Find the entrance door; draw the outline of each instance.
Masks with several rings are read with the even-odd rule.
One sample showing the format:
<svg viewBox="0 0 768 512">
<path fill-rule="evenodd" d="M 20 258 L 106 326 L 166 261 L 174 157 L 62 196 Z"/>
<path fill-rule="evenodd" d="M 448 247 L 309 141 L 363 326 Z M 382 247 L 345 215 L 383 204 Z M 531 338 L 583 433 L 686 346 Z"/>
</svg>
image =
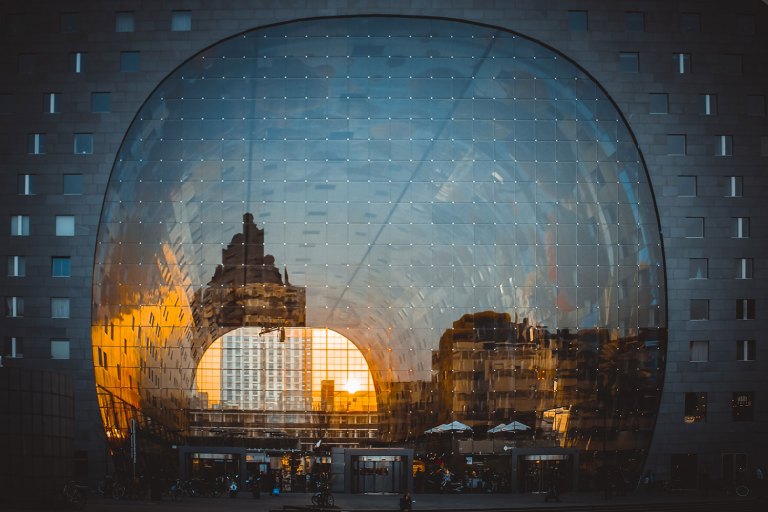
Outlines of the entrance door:
<svg viewBox="0 0 768 512">
<path fill-rule="evenodd" d="M 519 478 L 518 487 L 522 492 L 531 493 L 545 493 L 553 483 L 562 492 L 571 490 L 572 461 L 570 455 L 556 455 L 530 455 L 520 456 L 519 463 Z"/>
<path fill-rule="evenodd" d="M 745 482 L 747 474 L 747 455 L 743 453 L 726 453 L 722 455 L 722 477 L 724 485 L 731 485 Z"/>
<path fill-rule="evenodd" d="M 673 489 L 693 489 L 697 488 L 698 467 L 698 456 L 695 454 L 671 454 L 671 485 Z"/>
<path fill-rule="evenodd" d="M 406 491 L 405 477 L 403 459 L 399 456 L 361 456 L 352 456 L 352 493 L 402 493 Z"/>
</svg>

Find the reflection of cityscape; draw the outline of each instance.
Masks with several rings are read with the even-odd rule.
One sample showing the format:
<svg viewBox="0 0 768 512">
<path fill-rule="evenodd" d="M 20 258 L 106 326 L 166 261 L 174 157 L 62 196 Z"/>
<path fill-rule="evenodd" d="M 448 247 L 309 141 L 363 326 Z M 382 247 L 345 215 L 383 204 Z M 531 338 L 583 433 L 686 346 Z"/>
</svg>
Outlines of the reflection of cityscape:
<svg viewBox="0 0 768 512">
<path fill-rule="evenodd" d="M 208 349 L 197 371 L 198 400 L 191 412 L 190 434 L 195 437 L 218 437 L 224 435 L 236 435 L 250 440 L 270 438 L 291 439 L 300 446 L 307 447 L 322 438 L 328 445 L 356 446 L 374 441 L 378 425 L 376 400 L 372 378 L 366 362 L 357 348 L 343 336 L 327 329 L 286 328 L 283 333 L 249 327 L 235 330 L 225 335 Z"/>
<path fill-rule="evenodd" d="M 103 386 L 100 398 L 106 425 L 112 425 L 114 447 L 123 443 L 131 416 L 138 419 L 143 428 L 153 425 L 145 414 L 177 414 L 176 423 L 184 429 L 187 442 L 216 445 L 238 443 L 257 448 L 309 449 L 321 438 L 327 446 L 364 447 L 389 443 L 421 445 L 426 430 L 439 424 L 458 420 L 471 427 L 478 444 L 449 446 L 441 438 L 442 448 L 451 452 L 471 454 L 478 446 L 492 454 L 506 445 L 493 442 L 486 433 L 494 426 L 515 421 L 527 428 L 513 434 L 516 446 L 588 450 L 597 446 L 626 468 L 639 470 L 640 452 L 649 440 L 659 395 L 664 337 L 663 330 L 644 329 L 630 339 L 608 329 L 550 330 L 525 318 L 512 317 L 510 313 L 490 311 L 463 314 L 433 342 L 431 380 L 379 380 L 374 387 L 372 368 L 354 342 L 327 328 L 305 328 L 307 289 L 290 285 L 287 270 L 279 271 L 272 256 L 265 253 L 265 231 L 254 224 L 252 215 L 245 214 L 241 230 L 222 251 L 222 261 L 205 287 L 195 291 L 191 319 L 205 348 L 196 376 L 197 396 L 176 398 L 171 383 L 167 402 L 162 401 L 163 393 L 150 396 L 144 379 L 136 377 L 135 390 L 152 398 L 148 403 L 133 405 L 132 387 L 120 386 L 120 374 L 133 371 L 119 345 L 109 342 L 99 346 L 99 359 L 106 368 L 108 359 L 121 361 L 114 387 Z M 153 357 L 170 332 L 189 333 L 185 330 L 143 329 L 148 357 Z M 163 363 L 158 368 L 140 362 L 134 366 L 150 379 L 150 387 L 161 387 L 165 381 Z M 171 318 L 166 308 L 143 307 L 150 318 Z M 171 291 L 165 299 L 179 301 Z M 173 261 L 174 253 L 166 251 L 166 259 Z M 105 383 L 116 378 L 108 371 Z M 175 344 L 185 346 L 183 334 Z"/>
<path fill-rule="evenodd" d="M 487 311 L 463 316 L 441 335 L 439 347 L 433 354 L 433 381 L 401 383 L 389 385 L 390 431 L 396 441 L 419 438 L 430 426 L 452 421 L 459 421 L 471 427 L 476 437 L 483 438 L 485 432 L 500 424 L 517 421 L 530 428 L 515 433 L 516 446 L 597 449 L 613 454 L 613 464 L 621 464 L 626 470 L 640 471 L 640 454 L 652 435 L 655 411 L 660 395 L 663 346 L 666 341 L 665 329 L 641 329 L 635 337 L 619 338 L 607 329 L 583 329 L 574 333 L 564 330 L 553 333 L 524 319 L 511 319 L 510 314 Z"/>
</svg>

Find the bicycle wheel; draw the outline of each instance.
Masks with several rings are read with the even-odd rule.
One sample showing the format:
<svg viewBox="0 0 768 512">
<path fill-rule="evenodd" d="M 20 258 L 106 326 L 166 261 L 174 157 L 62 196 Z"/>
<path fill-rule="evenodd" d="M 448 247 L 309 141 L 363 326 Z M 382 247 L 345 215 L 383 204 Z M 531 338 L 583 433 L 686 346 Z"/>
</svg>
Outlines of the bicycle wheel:
<svg viewBox="0 0 768 512">
<path fill-rule="evenodd" d="M 85 506 L 87 502 L 87 496 L 84 491 L 78 488 L 77 487 L 71 497 L 70 502 L 73 508 L 77 510 L 82 510 Z"/>
<path fill-rule="evenodd" d="M 116 482 L 113 486 L 112 491 L 112 497 L 115 499 L 123 499 L 125 496 L 126 492 L 126 488 L 123 484 L 117 483 Z"/>
<path fill-rule="evenodd" d="M 735 491 L 737 495 L 741 497 L 745 497 L 749 495 L 750 491 L 750 490 L 747 486 L 742 484 L 743 485 L 740 485 L 736 486 Z"/>
<path fill-rule="evenodd" d="M 316 506 L 319 506 L 320 504 L 320 497 L 319 493 L 315 493 L 312 497 L 311 500 L 312 504 Z"/>
<path fill-rule="evenodd" d="M 327 507 L 333 507 L 335 501 L 333 495 L 329 494 L 327 496 L 326 494 L 325 505 Z"/>
</svg>

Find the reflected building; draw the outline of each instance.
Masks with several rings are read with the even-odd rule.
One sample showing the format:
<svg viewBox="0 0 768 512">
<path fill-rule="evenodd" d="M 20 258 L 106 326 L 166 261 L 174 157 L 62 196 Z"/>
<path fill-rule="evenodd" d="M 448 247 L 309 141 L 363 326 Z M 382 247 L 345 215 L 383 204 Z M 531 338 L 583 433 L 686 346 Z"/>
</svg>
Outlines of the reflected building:
<svg viewBox="0 0 768 512">
<path fill-rule="evenodd" d="M 590 458 L 589 446 L 597 446 L 613 455 L 612 463 L 627 471 L 639 472 L 644 448 L 652 436 L 656 409 L 660 396 L 662 346 L 666 343 L 664 330 L 643 330 L 631 338 L 618 338 L 606 329 L 586 329 L 571 333 L 567 330 L 551 333 L 545 328 L 530 324 L 527 318 L 513 320 L 509 314 L 487 311 L 462 316 L 443 335 L 433 357 L 435 378 L 434 387 L 438 393 L 439 422 L 461 421 L 477 432 L 493 431 L 493 427 L 515 421 L 522 423 L 515 439 L 527 441 L 517 446 L 578 448 L 583 451 L 582 463 L 600 465 Z"/>
<path fill-rule="evenodd" d="M 337 445 L 410 444 L 438 423 L 457 420 L 471 424 L 477 436 L 504 421 L 529 424 L 530 460 L 546 455 L 540 448 L 578 451 L 588 476 L 602 465 L 623 466 L 632 480 L 645 468 L 683 488 L 705 465 L 713 477 L 730 481 L 768 455 L 761 404 L 766 390 L 761 324 L 766 297 L 759 221 L 767 155 L 764 48 L 768 6 L 756 0 L 725 8 L 715 2 L 679 6 L 623 0 L 600 6 L 523 0 L 515 10 L 482 1 L 461 0 L 449 9 L 394 0 L 385 16 L 377 2 L 340 2 L 321 12 L 310 5 L 282 11 L 280 1 L 265 0 L 258 10 L 243 0 L 201 11 L 174 0 L 151 12 L 132 12 L 115 0 L 68 6 L 45 0 L 36 5 L 7 1 L 0 9 L 8 70 L 0 80 L 0 123 L 9 142 L 0 149 L 6 222 L 2 365 L 23 371 L 53 371 L 75 398 L 74 430 L 71 467 L 61 464 L 46 480 L 99 479 L 106 469 L 174 471 L 175 446 L 211 441 L 214 429 L 237 428 L 255 447 L 281 432 L 304 448 L 325 432 Z M 201 388 L 198 367 L 219 349 L 218 387 Z M 24 432 L 2 440 L 17 445 Z M 0 482 L 16 475 L 7 465 Z"/>
</svg>

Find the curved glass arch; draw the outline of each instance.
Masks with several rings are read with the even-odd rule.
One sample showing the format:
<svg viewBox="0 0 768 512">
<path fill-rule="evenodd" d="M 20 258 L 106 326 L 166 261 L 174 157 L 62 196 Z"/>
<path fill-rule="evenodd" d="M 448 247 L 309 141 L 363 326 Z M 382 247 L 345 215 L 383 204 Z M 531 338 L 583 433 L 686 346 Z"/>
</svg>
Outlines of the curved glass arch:
<svg viewBox="0 0 768 512">
<path fill-rule="evenodd" d="M 121 401 L 171 424 L 182 424 L 195 365 L 213 339 L 239 325 L 329 327 L 354 341 L 366 358 L 392 425 L 382 430 L 397 441 L 423 432 L 420 422 L 460 419 L 482 429 L 518 417 L 534 423 L 563 446 L 587 447 L 608 409 L 615 444 L 641 450 L 649 441 L 662 381 L 666 322 L 663 255 L 652 191 L 638 148 L 624 120 L 604 91 L 575 64 L 542 44 L 508 31 L 442 19 L 364 17 L 309 20 L 257 29 L 218 43 L 187 61 L 162 82 L 145 103 L 127 133 L 114 164 L 102 214 L 95 264 L 93 334 L 97 381 L 105 404 Z M 264 230 L 258 266 L 268 268 L 257 278 L 227 279 L 229 252 L 250 229 Z M 542 412 L 567 408 L 570 420 L 555 428 Z M 402 415 L 423 392 L 421 406 L 435 415 Z M 105 411 L 106 426 L 121 423 Z M 631 441 L 617 441 L 625 430 Z"/>
</svg>

